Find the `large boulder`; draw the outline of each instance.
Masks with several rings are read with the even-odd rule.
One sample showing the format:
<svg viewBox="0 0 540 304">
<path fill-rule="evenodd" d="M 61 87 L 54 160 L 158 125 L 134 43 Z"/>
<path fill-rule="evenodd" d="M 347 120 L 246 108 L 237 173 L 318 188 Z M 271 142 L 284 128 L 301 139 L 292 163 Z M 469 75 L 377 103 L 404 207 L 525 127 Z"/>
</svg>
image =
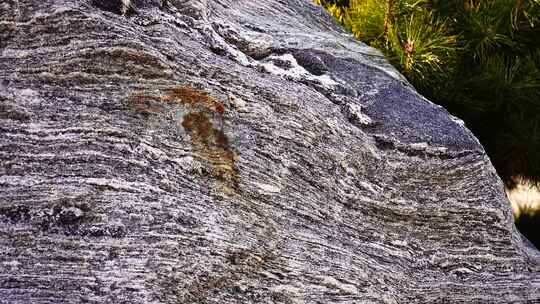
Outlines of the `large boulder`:
<svg viewBox="0 0 540 304">
<path fill-rule="evenodd" d="M 378 53 L 342 31 L 321 8 L 306 0 L 147 0 L 6 0 L 0 4 L 0 303 L 540 303 L 540 256 L 515 229 L 503 186 L 480 144 L 462 122 L 418 94 Z"/>
</svg>

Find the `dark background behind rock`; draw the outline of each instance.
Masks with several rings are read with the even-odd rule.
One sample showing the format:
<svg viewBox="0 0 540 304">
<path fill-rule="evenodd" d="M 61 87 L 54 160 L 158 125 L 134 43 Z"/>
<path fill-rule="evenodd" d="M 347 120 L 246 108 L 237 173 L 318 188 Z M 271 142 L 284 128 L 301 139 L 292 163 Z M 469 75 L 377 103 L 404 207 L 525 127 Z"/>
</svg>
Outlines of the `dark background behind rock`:
<svg viewBox="0 0 540 304">
<path fill-rule="evenodd" d="M 517 233 L 503 188 L 480 144 L 459 120 L 417 94 L 377 51 L 355 41 L 336 26 L 324 11 L 307 1 L 134 1 L 126 8 L 105 7 L 96 1 L 44 1 L 8 1 L 0 4 L 0 195 L 0 298 L 7 303 L 58 303 L 62 302 L 145 303 L 534 303 L 540 300 L 539 254 Z"/>
</svg>

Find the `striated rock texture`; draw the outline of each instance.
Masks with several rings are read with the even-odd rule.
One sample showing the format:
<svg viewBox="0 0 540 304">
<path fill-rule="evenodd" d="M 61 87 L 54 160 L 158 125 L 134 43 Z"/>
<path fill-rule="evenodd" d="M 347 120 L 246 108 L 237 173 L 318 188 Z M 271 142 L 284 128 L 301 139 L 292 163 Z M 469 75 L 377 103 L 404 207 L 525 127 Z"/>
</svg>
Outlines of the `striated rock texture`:
<svg viewBox="0 0 540 304">
<path fill-rule="evenodd" d="M 480 144 L 459 120 L 417 94 L 377 51 L 354 40 L 335 25 L 326 13 L 308 0 L 171 0 L 167 1 L 71 0 L 9 0 L 0 2 L 0 303 L 540 303 L 540 256 L 515 229 L 503 187 Z"/>
</svg>

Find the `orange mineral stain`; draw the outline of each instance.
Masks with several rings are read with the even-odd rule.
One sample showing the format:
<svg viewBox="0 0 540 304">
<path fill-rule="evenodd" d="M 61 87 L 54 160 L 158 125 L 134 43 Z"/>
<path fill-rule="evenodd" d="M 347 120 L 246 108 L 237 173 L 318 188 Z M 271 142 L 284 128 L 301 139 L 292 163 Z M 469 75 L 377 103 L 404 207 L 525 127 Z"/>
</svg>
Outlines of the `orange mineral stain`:
<svg viewBox="0 0 540 304">
<path fill-rule="evenodd" d="M 197 90 L 189 86 L 177 86 L 167 90 L 165 96 L 159 96 L 149 95 L 142 92 L 138 92 L 131 95 L 128 99 L 129 104 L 136 110 L 140 112 L 147 113 L 167 115 L 172 117 L 171 110 L 167 110 L 164 104 L 172 105 L 177 104 L 186 108 L 187 114 L 184 115 L 180 124 L 190 136 L 191 142 L 196 153 L 203 159 L 208 162 L 212 169 L 211 173 L 213 177 L 223 182 L 227 188 L 237 189 L 239 181 L 239 176 L 236 164 L 237 154 L 231 149 L 228 137 L 224 134 L 222 130 L 215 127 L 212 121 L 216 120 L 223 126 L 225 109 L 225 105 L 205 92 Z"/>
</svg>

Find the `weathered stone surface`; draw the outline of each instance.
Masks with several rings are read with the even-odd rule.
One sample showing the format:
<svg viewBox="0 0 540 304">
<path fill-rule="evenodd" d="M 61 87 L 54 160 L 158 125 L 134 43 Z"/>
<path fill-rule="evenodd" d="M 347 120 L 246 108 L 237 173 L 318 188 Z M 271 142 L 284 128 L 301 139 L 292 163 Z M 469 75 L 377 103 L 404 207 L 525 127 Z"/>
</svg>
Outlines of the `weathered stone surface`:
<svg viewBox="0 0 540 304">
<path fill-rule="evenodd" d="M 515 228 L 503 188 L 480 144 L 462 124 L 443 109 L 420 97 L 378 52 L 344 34 L 323 11 L 306 0 L 279 1 L 187 0 L 163 1 L 9 0 L 0 2 L 0 303 L 527 303 L 540 303 L 539 253 L 525 243 Z"/>
</svg>

